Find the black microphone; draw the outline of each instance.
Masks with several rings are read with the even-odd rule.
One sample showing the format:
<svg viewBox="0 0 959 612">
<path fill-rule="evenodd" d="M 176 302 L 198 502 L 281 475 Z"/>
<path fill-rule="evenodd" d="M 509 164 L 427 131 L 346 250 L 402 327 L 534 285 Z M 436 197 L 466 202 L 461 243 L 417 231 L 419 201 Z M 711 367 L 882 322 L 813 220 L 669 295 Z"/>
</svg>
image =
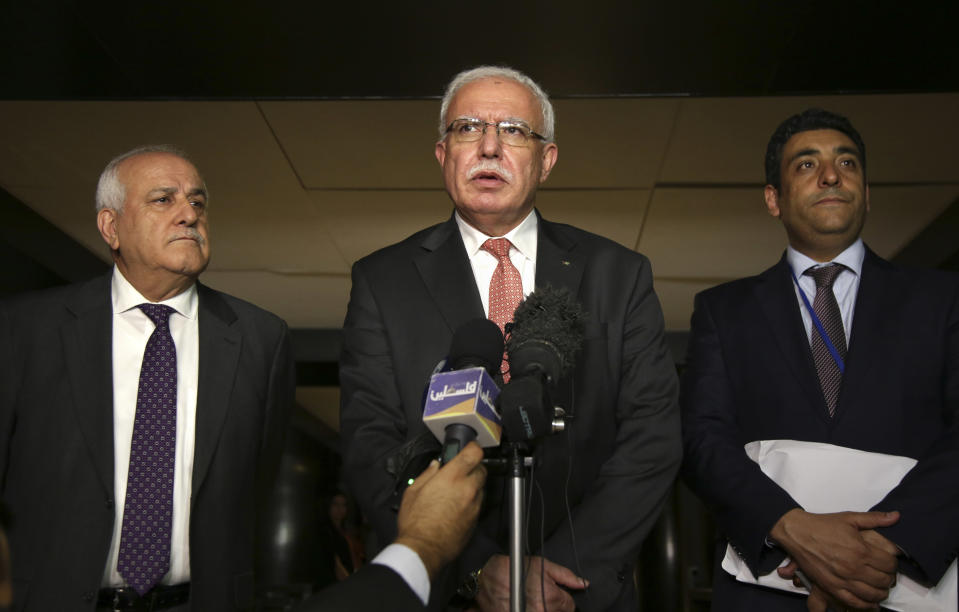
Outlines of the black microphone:
<svg viewBox="0 0 959 612">
<path fill-rule="evenodd" d="M 584 314 L 580 305 L 567 289 L 548 286 L 534 290 L 516 310 L 506 346 L 511 380 L 501 391 L 500 405 L 506 436 L 512 442 L 532 440 L 552 433 L 554 413 L 549 391 L 562 377 L 570 372 L 575 364 L 575 357 L 583 341 Z"/>
<path fill-rule="evenodd" d="M 466 444 L 475 439 L 482 447 L 499 446 L 502 430 L 500 417 L 495 406 L 499 388 L 490 376 L 499 369 L 504 350 L 503 336 L 496 324 L 484 318 L 471 320 L 454 333 L 447 364 L 452 370 L 435 373 L 431 376 L 424 408 L 423 420 L 434 436 L 443 443 L 441 462 L 445 463 L 459 452 Z"/>
</svg>

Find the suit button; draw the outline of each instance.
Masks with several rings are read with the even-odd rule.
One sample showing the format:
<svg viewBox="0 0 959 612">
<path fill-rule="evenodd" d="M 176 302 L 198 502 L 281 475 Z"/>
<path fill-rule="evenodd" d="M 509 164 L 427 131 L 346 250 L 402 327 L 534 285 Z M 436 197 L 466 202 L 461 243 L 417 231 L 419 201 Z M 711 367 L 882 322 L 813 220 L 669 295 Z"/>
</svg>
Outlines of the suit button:
<svg viewBox="0 0 959 612">
<path fill-rule="evenodd" d="M 83 601 L 89 603 L 93 601 L 95 599 L 96 595 L 93 591 L 89 591 L 85 593 L 84 593 L 82 597 Z"/>
<path fill-rule="evenodd" d="M 106 499 L 105 502 L 105 507 L 108 509 L 112 509 L 114 506 L 114 501 L 111 499 Z"/>
</svg>

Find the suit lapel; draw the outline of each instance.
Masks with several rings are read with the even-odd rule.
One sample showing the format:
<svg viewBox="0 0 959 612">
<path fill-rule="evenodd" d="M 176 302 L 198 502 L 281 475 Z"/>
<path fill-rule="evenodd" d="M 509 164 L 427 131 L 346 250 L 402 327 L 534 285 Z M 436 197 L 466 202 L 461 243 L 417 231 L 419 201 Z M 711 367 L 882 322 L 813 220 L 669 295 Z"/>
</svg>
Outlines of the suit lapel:
<svg viewBox="0 0 959 612">
<path fill-rule="evenodd" d="M 441 313 L 451 331 L 455 330 L 468 321 L 484 317 L 482 303 L 463 243 L 455 221 L 452 217 L 449 221 L 436 227 L 421 244 L 423 252 L 414 259 L 414 263 L 432 299 Z"/>
<path fill-rule="evenodd" d="M 536 270 L 536 287 L 550 285 L 557 288 L 564 287 L 568 289 L 573 296 L 577 296 L 585 265 L 585 254 L 575 248 L 577 244 L 573 238 L 562 231 L 563 226 L 545 221 L 540 217 L 539 221 Z"/>
<path fill-rule="evenodd" d="M 876 360 L 875 356 L 883 354 L 880 349 L 880 344 L 883 337 L 889 337 L 882 330 L 886 321 L 902 321 L 896 313 L 896 301 L 902 293 L 889 286 L 890 265 L 867 248 L 861 275 L 853 319 L 853 327 L 851 331 L 849 351 L 846 358 L 846 367 L 838 400 L 836 418 L 841 420 L 847 411 L 843 408 L 854 409 L 852 404 L 844 398 L 868 397 L 870 395 L 862 391 L 863 385 L 868 385 L 870 380 L 876 380 L 869 372 Z"/>
<path fill-rule="evenodd" d="M 805 334 L 789 266 L 784 255 L 777 265 L 763 273 L 755 290 L 758 301 L 778 347 L 790 369 L 800 382 L 809 399 L 808 405 L 816 408 L 817 417 L 828 420 L 828 411 L 812 358 L 809 342 Z"/>
<path fill-rule="evenodd" d="M 232 390 L 242 343 L 241 333 L 232 327 L 237 316 L 218 293 L 198 283 L 198 300 L 199 358 L 194 457 L 192 491 L 194 500 L 209 469 L 230 404 Z"/>
<path fill-rule="evenodd" d="M 96 471 L 106 491 L 112 496 L 114 489 L 114 457 L 112 359 L 112 313 L 110 279 L 108 275 L 81 286 L 74 299 L 65 304 L 72 317 L 63 324 L 60 331 L 68 377 L 73 395 L 73 407 L 77 425 L 93 459 Z"/>
</svg>

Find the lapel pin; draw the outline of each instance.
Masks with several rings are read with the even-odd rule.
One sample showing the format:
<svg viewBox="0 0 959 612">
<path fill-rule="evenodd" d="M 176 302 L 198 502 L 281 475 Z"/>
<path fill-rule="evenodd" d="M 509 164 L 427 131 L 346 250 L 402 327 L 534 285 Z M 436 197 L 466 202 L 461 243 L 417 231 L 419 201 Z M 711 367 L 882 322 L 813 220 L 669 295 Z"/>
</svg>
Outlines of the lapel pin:
<svg viewBox="0 0 959 612">
<path fill-rule="evenodd" d="M 570 261 L 566 260 L 561 260 L 561 264 L 565 266 L 569 266 L 570 265 Z"/>
</svg>

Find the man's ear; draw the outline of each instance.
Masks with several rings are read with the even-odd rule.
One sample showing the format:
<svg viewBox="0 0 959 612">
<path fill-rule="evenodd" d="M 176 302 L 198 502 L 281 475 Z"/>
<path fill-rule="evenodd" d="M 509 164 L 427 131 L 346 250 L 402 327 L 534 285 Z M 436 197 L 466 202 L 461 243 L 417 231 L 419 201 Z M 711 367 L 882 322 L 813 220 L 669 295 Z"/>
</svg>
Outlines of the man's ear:
<svg viewBox="0 0 959 612">
<path fill-rule="evenodd" d="M 119 212 L 113 209 L 107 208 L 98 211 L 97 218 L 97 226 L 101 236 L 113 252 L 119 249 L 119 238 L 117 224 L 117 220 Z"/>
<path fill-rule="evenodd" d="M 435 146 L 435 155 L 442 169 L 444 165 L 446 153 L 446 144 L 445 140 L 438 141 Z"/>
<path fill-rule="evenodd" d="M 778 201 L 778 191 L 771 185 L 766 185 L 764 191 L 764 197 L 767 209 L 770 215 L 778 218 L 781 214 Z"/>
<path fill-rule="evenodd" d="M 544 182 L 548 177 L 558 158 L 558 146 L 554 143 L 549 143 L 544 146 L 540 179 L 540 183 Z"/>
</svg>

